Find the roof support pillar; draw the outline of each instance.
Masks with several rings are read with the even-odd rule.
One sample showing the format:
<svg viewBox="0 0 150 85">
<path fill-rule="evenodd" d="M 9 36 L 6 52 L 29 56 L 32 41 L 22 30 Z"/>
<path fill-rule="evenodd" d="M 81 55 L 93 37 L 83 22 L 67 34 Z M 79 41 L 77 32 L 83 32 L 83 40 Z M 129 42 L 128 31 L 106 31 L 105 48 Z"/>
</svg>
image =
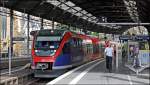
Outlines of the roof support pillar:
<svg viewBox="0 0 150 85">
<path fill-rule="evenodd" d="M 43 27 L 43 18 L 41 18 L 41 29 L 45 29 Z"/>
<path fill-rule="evenodd" d="M 29 58 L 29 38 L 30 40 L 29 34 L 29 30 L 30 28 L 29 23 L 30 19 L 30 15 L 28 13 L 27 18 L 27 55 Z"/>
<path fill-rule="evenodd" d="M 54 21 L 52 17 L 52 30 L 54 30 Z"/>
<path fill-rule="evenodd" d="M 80 33 L 82 33 L 82 29 L 80 29 Z"/>
<path fill-rule="evenodd" d="M 71 28 L 71 24 L 68 25 L 68 30 L 72 30 L 69 28 Z"/>
<path fill-rule="evenodd" d="M 9 52 L 8 50 L 9 56 L 9 75 L 11 75 L 11 61 L 13 54 L 13 19 L 14 21 L 13 15 L 13 11 L 14 10 L 10 9 L 10 35 L 9 39 L 10 37 L 9 48 Z"/>
<path fill-rule="evenodd" d="M 61 20 L 60 25 L 60 29 L 62 29 L 63 23 L 62 25 L 63 21 L 64 20 Z"/>
<path fill-rule="evenodd" d="M 83 29 L 84 33 L 87 34 L 87 28 L 86 25 Z"/>
</svg>

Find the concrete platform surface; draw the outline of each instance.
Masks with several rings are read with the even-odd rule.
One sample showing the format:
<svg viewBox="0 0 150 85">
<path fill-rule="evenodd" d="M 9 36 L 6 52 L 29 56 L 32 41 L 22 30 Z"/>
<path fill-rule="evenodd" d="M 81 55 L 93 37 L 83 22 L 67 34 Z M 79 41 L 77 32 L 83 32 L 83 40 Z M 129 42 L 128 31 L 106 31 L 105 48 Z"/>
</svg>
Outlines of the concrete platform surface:
<svg viewBox="0 0 150 85">
<path fill-rule="evenodd" d="M 77 67 L 75 71 L 73 68 L 74 71 L 73 72 L 71 71 L 57 78 L 52 81 L 47 83 L 47 85 L 54 85 L 61 84 L 59 85 L 65 84 L 63 85 L 70 84 L 75 84 L 73 85 L 77 84 L 78 85 L 83 84 L 87 85 L 100 84 L 122 84 L 120 85 L 125 84 L 130 85 L 137 84 L 141 85 L 145 84 L 143 85 L 148 85 L 150 84 L 149 77 L 144 77 L 149 75 L 148 71 L 144 72 L 144 74 L 140 73 L 142 74 L 136 75 L 137 74 L 126 67 L 124 66 L 120 63 L 118 69 L 114 69 L 116 68 L 114 66 L 113 69 L 112 73 L 109 73 L 107 69 L 105 67 L 105 60 L 102 61 L 96 61 L 87 65 L 82 66 L 82 68 L 77 69 Z"/>
</svg>

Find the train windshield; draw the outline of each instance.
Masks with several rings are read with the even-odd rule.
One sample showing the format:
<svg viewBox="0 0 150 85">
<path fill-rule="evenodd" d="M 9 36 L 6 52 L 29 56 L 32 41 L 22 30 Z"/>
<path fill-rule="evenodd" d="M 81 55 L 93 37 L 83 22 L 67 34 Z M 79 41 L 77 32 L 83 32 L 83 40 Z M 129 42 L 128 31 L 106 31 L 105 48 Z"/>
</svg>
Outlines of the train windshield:
<svg viewBox="0 0 150 85">
<path fill-rule="evenodd" d="M 50 56 L 54 55 L 60 44 L 61 37 L 59 36 L 38 36 L 35 42 L 35 51 L 36 55 L 41 56 Z"/>
</svg>

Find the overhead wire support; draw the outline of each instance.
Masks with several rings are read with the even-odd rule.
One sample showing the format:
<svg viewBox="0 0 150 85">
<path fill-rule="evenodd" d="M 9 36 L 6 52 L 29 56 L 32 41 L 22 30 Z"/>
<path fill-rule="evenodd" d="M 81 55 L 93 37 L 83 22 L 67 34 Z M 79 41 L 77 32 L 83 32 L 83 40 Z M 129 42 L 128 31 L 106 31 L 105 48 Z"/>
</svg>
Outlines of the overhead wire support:
<svg viewBox="0 0 150 85">
<path fill-rule="evenodd" d="M 97 23 L 100 25 L 137 25 L 135 26 L 142 25 L 140 26 L 145 25 L 150 25 L 150 23 Z"/>
</svg>

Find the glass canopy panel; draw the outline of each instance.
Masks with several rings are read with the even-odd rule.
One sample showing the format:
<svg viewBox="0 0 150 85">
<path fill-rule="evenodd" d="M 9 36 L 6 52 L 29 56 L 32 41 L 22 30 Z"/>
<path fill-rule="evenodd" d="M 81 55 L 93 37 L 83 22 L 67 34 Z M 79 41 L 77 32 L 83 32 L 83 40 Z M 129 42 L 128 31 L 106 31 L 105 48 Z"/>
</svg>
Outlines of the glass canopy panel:
<svg viewBox="0 0 150 85">
<path fill-rule="evenodd" d="M 96 19 L 96 17 L 94 16 L 91 17 L 92 19 Z"/>
<path fill-rule="evenodd" d="M 89 18 L 86 16 L 81 17 L 84 19 L 85 19 Z"/>
<path fill-rule="evenodd" d="M 77 13 L 74 15 L 78 16 L 82 16 L 82 14 L 81 13 Z"/>
<path fill-rule="evenodd" d="M 89 13 L 87 11 L 83 10 L 82 9 L 81 13 L 85 14 Z"/>
<path fill-rule="evenodd" d="M 56 6 L 62 3 L 56 0 L 49 0 L 46 2 L 48 2 Z"/>
<path fill-rule="evenodd" d="M 66 10 L 70 8 L 66 5 L 64 4 L 61 4 L 60 7 L 61 9 Z"/>
<path fill-rule="evenodd" d="M 79 7 L 72 7 L 78 11 L 79 11 L 83 10 Z"/>
<path fill-rule="evenodd" d="M 76 5 L 75 4 L 69 1 L 65 3 L 67 4 L 67 5 L 72 7 Z"/>
<path fill-rule="evenodd" d="M 84 19 L 87 20 L 88 18 L 88 21 L 92 22 L 97 24 L 97 23 L 99 20 L 94 16 L 90 13 L 89 13 L 81 8 L 76 6 L 75 4 L 70 1 L 62 0 L 59 1 L 55 0 L 48 0 L 46 1 L 58 7 L 58 5 L 60 5 L 59 8 L 60 8 L 67 11 L 68 12 L 72 13 L 74 15 L 79 16 L 79 17 Z"/>
<path fill-rule="evenodd" d="M 92 20 L 92 18 L 90 18 L 87 20 L 91 22 Z"/>
<path fill-rule="evenodd" d="M 89 13 L 86 15 L 90 17 L 93 15 Z"/>
<path fill-rule="evenodd" d="M 72 13 L 76 13 L 77 11 L 71 8 L 71 9 L 68 10 L 68 12 Z"/>
<path fill-rule="evenodd" d="M 134 1 L 123 0 L 127 9 L 128 12 L 130 16 L 134 22 L 139 22 L 139 20 L 138 16 L 139 16 L 137 11 L 136 2 Z"/>
<path fill-rule="evenodd" d="M 96 23 L 96 21 L 94 19 L 92 22 Z"/>
</svg>

